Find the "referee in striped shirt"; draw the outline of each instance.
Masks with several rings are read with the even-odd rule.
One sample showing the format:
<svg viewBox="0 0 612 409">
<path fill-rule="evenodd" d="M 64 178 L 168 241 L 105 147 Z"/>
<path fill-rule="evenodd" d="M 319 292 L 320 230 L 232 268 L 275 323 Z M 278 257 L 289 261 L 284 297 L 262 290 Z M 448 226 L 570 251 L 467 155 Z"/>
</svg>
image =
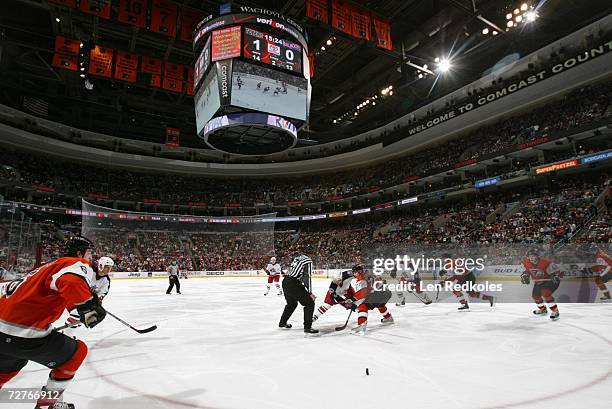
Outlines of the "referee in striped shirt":
<svg viewBox="0 0 612 409">
<path fill-rule="evenodd" d="M 283 290 L 287 305 L 285 307 L 279 323 L 280 328 L 292 328 L 287 322 L 297 307 L 298 301 L 304 308 L 304 333 L 316 334 L 320 331 L 312 329 L 313 316 L 315 304 L 315 296 L 312 292 L 311 278 L 312 266 L 312 261 L 307 255 L 300 255 L 294 259 L 282 283 Z"/>
</svg>

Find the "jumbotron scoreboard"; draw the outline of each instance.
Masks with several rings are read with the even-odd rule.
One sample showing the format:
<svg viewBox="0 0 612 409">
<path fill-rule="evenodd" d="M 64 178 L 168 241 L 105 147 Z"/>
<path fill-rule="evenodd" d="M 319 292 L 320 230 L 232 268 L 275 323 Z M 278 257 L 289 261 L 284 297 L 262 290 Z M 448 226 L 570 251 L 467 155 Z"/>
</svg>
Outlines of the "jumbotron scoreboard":
<svg viewBox="0 0 612 409">
<path fill-rule="evenodd" d="M 208 17 L 199 24 L 194 34 L 194 49 L 195 53 L 194 78 L 196 124 L 198 134 L 210 147 L 227 153 L 245 155 L 262 155 L 284 151 L 294 146 L 297 141 L 297 133 L 308 121 L 311 90 L 307 42 L 302 26 L 275 12 L 258 8 L 241 7 L 240 12 Z"/>
</svg>

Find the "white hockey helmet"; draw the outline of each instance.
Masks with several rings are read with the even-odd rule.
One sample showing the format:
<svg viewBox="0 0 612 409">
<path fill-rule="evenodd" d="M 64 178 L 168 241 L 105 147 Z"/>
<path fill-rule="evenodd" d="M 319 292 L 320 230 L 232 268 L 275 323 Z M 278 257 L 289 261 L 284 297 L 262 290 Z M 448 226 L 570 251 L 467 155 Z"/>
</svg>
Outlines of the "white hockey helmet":
<svg viewBox="0 0 612 409">
<path fill-rule="evenodd" d="M 271 264 L 275 264 L 276 262 L 276 257 L 272 256 L 274 257 L 271 257 L 270 262 Z"/>
<path fill-rule="evenodd" d="M 115 264 L 112 258 L 105 256 L 98 258 L 98 268 L 101 269 L 102 269 L 107 266 L 113 267 Z"/>
</svg>

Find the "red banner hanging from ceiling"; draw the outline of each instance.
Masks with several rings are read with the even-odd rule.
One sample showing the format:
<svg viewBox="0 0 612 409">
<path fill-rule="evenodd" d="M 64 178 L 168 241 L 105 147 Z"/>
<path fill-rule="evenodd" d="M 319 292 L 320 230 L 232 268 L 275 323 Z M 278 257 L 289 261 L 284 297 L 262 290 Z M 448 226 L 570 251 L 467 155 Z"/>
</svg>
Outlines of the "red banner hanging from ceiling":
<svg viewBox="0 0 612 409">
<path fill-rule="evenodd" d="M 193 96 L 194 94 L 194 71 L 193 67 L 189 67 L 188 69 L 188 73 L 186 85 L 186 94 L 189 95 Z"/>
<path fill-rule="evenodd" d="M 136 82 L 136 78 L 138 65 L 138 56 L 134 54 L 128 53 L 124 51 L 117 51 L 116 57 L 114 78 L 125 81 L 132 82 Z"/>
<path fill-rule="evenodd" d="M 182 87 L 184 75 L 184 66 L 180 64 L 176 64 L 171 62 L 164 62 L 164 69 L 163 88 L 172 91 L 178 92 L 182 92 Z"/>
<path fill-rule="evenodd" d="M 161 75 L 162 60 L 148 56 L 142 56 L 141 61 L 141 67 L 140 71 L 146 73 L 152 74 Z"/>
<path fill-rule="evenodd" d="M 191 43 L 193 40 L 193 33 L 195 29 L 199 22 L 203 20 L 206 15 L 202 12 L 198 10 L 193 9 L 186 7 L 182 7 L 180 17 L 181 24 L 180 35 L 180 39 Z"/>
<path fill-rule="evenodd" d="M 180 129 L 167 127 L 166 130 L 166 141 L 165 145 L 168 147 L 178 147 L 180 143 Z"/>
<path fill-rule="evenodd" d="M 390 23 L 375 16 L 373 16 L 374 28 L 377 36 L 376 43 L 377 46 L 388 50 L 392 50 L 391 34 L 391 30 Z"/>
<path fill-rule="evenodd" d="M 176 25 L 178 13 L 178 7 L 174 2 L 167 0 L 152 0 L 152 6 L 150 30 L 171 37 L 176 37 Z"/>
<path fill-rule="evenodd" d="M 362 39 L 369 40 L 371 39 L 370 14 L 370 12 L 366 10 L 356 7 L 352 7 L 351 18 L 352 36 Z"/>
<path fill-rule="evenodd" d="M 55 42 L 55 53 L 53 57 L 52 64 L 55 67 L 73 70 L 78 70 L 78 64 L 80 45 L 80 41 L 61 36 L 57 36 Z"/>
<path fill-rule="evenodd" d="M 320 21 L 328 24 L 329 20 L 328 5 L 328 0 L 306 0 L 306 16 L 312 19 Z"/>
<path fill-rule="evenodd" d="M 332 26 L 337 29 L 348 34 L 352 35 L 351 22 L 351 6 L 348 4 L 340 0 L 332 0 Z"/>
<path fill-rule="evenodd" d="M 146 26 L 147 8 L 148 0 L 119 0 L 119 6 L 118 21 L 128 24 L 143 28 Z"/>
<path fill-rule="evenodd" d="M 97 45 L 90 52 L 89 74 L 104 77 L 111 77 L 112 72 L 113 58 L 114 50 L 109 48 L 101 47 Z"/>
<path fill-rule="evenodd" d="M 80 0 L 80 10 L 85 13 L 91 14 L 106 19 L 110 19 L 111 7 L 111 0 Z"/>
</svg>

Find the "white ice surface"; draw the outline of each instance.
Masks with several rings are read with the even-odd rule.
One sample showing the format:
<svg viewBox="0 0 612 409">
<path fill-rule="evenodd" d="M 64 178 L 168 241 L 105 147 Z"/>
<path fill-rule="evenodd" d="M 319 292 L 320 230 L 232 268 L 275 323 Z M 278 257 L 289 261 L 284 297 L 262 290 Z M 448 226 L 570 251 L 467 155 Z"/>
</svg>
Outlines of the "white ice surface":
<svg viewBox="0 0 612 409">
<path fill-rule="evenodd" d="M 285 300 L 272 292 L 264 298 L 265 278 L 209 278 L 181 280 L 183 295 L 165 295 L 167 280 L 115 280 L 104 303 L 110 311 L 141 328 L 156 323 L 159 329 L 143 336 L 133 332 L 110 317 L 93 330 L 78 329 L 73 333 L 89 345 L 90 353 L 64 397 L 79 409 L 237 408 L 241 409 L 430 408 L 474 409 L 485 408 L 592 409 L 612 407 L 612 305 L 560 304 L 561 320 L 552 323 L 547 317 L 533 317 L 531 304 L 499 304 L 492 309 L 484 304 L 474 304 L 468 313 L 457 312 L 455 304 L 409 304 L 404 308 L 390 307 L 396 321 L 396 325 L 381 327 L 377 310 L 371 312 L 367 336 L 351 336 L 348 330 L 336 333 L 333 328 L 344 322 L 348 312 L 336 306 L 314 325 L 324 333 L 319 337 L 305 338 L 302 331 L 302 308 L 298 307 L 291 320 L 293 330 L 278 330 L 277 325 Z M 38 387 L 46 382 L 48 369 L 31 362 L 7 387 Z M 329 281 L 321 279 L 313 281 L 321 302 Z M 17 409 L 33 407 L 29 404 L 11 406 Z"/>
</svg>

